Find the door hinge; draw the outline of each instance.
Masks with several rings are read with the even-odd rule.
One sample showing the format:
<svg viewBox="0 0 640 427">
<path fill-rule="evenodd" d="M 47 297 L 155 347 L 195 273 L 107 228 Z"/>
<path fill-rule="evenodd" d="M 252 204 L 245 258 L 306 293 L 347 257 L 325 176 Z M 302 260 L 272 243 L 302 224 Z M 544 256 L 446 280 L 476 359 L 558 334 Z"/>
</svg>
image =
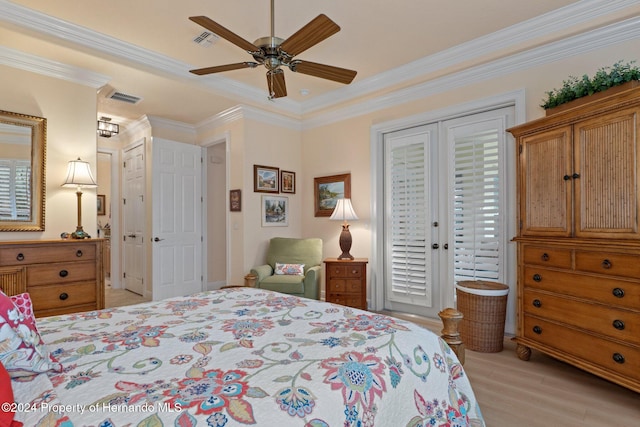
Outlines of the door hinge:
<svg viewBox="0 0 640 427">
<path fill-rule="evenodd" d="M 519 146 L 519 153 L 521 154 L 523 151 L 523 146 L 521 143 Z"/>
<path fill-rule="evenodd" d="M 123 198 L 123 205 L 126 205 L 126 198 Z"/>
<path fill-rule="evenodd" d="M 123 272 L 123 278 L 126 278 L 126 272 Z"/>
<path fill-rule="evenodd" d="M 124 161 L 123 164 L 123 168 L 126 168 L 126 161 Z"/>
<path fill-rule="evenodd" d="M 201 242 L 205 241 L 203 240 L 203 236 L 201 236 Z"/>
<path fill-rule="evenodd" d="M 519 223 L 519 227 L 521 230 L 523 226 L 523 222 L 521 219 Z"/>
<path fill-rule="evenodd" d="M 126 241 L 126 235 L 123 236 L 123 241 Z"/>
</svg>

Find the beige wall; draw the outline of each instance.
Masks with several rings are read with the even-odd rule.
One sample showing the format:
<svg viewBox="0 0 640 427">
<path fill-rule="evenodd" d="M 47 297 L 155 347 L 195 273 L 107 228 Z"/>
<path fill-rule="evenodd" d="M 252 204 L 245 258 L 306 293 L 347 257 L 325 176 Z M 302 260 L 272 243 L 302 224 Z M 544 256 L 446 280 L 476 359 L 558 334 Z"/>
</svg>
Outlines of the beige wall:
<svg viewBox="0 0 640 427">
<path fill-rule="evenodd" d="M 61 232 L 74 232 L 77 224 L 76 195 L 75 190 L 61 187 L 66 175 L 67 165 L 69 161 L 78 157 L 90 162 L 94 174 L 96 170 L 96 89 L 90 87 L 15 69 L 0 65 L 0 109 L 25 114 L 47 118 L 45 232 L 0 232 L 0 240 L 51 239 L 59 238 Z M 87 189 L 83 191 L 82 206 L 82 218 L 84 230 L 92 236 L 96 236 L 96 189 Z"/>
</svg>

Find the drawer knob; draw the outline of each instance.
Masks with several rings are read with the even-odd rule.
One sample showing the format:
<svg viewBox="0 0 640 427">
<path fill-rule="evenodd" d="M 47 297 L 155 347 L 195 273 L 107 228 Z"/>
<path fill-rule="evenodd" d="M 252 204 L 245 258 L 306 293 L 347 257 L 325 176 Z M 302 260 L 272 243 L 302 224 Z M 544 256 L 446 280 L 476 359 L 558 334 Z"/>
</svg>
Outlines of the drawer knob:
<svg viewBox="0 0 640 427">
<path fill-rule="evenodd" d="M 612 264 L 610 260 L 606 259 L 604 259 L 601 264 L 602 268 L 605 269 L 610 269 L 612 266 Z"/>
<path fill-rule="evenodd" d="M 64 277 L 63 278 L 68 276 L 68 271 L 63 269 L 63 270 L 60 271 L 59 274 L 60 277 Z"/>
<path fill-rule="evenodd" d="M 614 288 L 612 292 L 612 293 L 615 297 L 620 298 L 624 297 L 625 293 L 623 289 L 619 288 Z"/>
<path fill-rule="evenodd" d="M 25 257 L 23 253 L 18 253 L 16 257 L 16 258 L 18 261 L 22 261 L 26 258 Z"/>
<path fill-rule="evenodd" d="M 59 295 L 59 299 L 64 301 L 64 300 L 68 299 L 68 294 L 63 292 Z"/>
<path fill-rule="evenodd" d="M 542 332 L 542 328 L 538 326 L 534 326 L 533 328 L 533 332 L 537 334 L 541 334 Z"/>
<path fill-rule="evenodd" d="M 352 274 L 354 274 L 354 276 L 357 272 L 358 271 L 354 269 L 353 271 L 352 269 Z"/>
<path fill-rule="evenodd" d="M 625 362 L 625 358 L 622 354 L 618 353 L 614 353 L 613 355 L 613 359 L 616 363 L 620 364 L 624 364 Z"/>
<path fill-rule="evenodd" d="M 620 330 L 624 330 L 625 328 L 625 324 L 623 321 L 615 319 L 612 324 L 615 329 Z"/>
<path fill-rule="evenodd" d="M 534 307 L 540 308 L 542 305 L 541 301 L 539 299 L 535 299 L 532 304 L 533 304 Z"/>
<path fill-rule="evenodd" d="M 542 278 L 540 274 L 534 274 L 533 276 L 533 280 L 536 282 L 541 282 Z"/>
<path fill-rule="evenodd" d="M 547 253 L 543 253 L 541 257 L 542 260 L 544 261 L 548 261 L 550 257 L 549 256 Z"/>
<path fill-rule="evenodd" d="M 83 254 L 82 250 L 77 250 L 76 255 L 78 257 L 82 257 L 83 255 Z"/>
</svg>

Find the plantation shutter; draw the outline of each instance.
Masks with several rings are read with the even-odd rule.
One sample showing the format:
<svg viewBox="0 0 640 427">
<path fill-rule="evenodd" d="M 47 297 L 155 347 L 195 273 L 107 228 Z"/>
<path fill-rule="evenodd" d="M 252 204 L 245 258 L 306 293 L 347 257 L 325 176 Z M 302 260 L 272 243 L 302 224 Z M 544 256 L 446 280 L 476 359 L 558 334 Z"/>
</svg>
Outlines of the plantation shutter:
<svg viewBox="0 0 640 427">
<path fill-rule="evenodd" d="M 505 223 L 502 174 L 502 159 L 501 150 L 504 145 L 505 130 L 500 118 L 449 129 L 449 144 L 453 143 L 452 214 L 453 256 L 454 282 L 465 280 L 484 280 L 503 281 L 505 242 Z"/>
<path fill-rule="evenodd" d="M 0 218 L 4 220 L 11 220 L 26 221 L 30 220 L 31 208 L 31 195 L 30 191 L 31 185 L 31 169 L 29 160 L 18 160 L 4 159 L 0 161 Z"/>
<path fill-rule="evenodd" d="M 430 177 L 429 173 L 430 155 L 429 146 L 430 132 L 387 139 L 386 148 L 386 162 L 385 192 L 387 200 L 385 204 L 388 211 L 386 215 L 386 256 L 388 269 L 387 274 L 387 298 L 391 301 L 431 307 L 432 289 L 431 252 L 429 248 L 431 240 L 431 216 L 428 208 L 429 202 Z"/>
</svg>

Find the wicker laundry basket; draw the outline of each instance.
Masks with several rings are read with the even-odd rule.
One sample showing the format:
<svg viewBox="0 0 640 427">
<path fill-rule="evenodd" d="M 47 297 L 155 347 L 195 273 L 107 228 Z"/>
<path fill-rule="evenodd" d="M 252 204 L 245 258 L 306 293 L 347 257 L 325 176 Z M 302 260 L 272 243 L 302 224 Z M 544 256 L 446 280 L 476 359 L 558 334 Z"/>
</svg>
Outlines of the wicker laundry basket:
<svg viewBox="0 0 640 427">
<path fill-rule="evenodd" d="M 457 308 L 464 316 L 460 324 L 460 335 L 466 348 L 470 350 L 489 353 L 494 352 L 499 352 L 503 350 L 504 330 L 508 292 L 508 286 L 497 282 L 481 281 L 460 281 L 456 286 Z"/>
</svg>

